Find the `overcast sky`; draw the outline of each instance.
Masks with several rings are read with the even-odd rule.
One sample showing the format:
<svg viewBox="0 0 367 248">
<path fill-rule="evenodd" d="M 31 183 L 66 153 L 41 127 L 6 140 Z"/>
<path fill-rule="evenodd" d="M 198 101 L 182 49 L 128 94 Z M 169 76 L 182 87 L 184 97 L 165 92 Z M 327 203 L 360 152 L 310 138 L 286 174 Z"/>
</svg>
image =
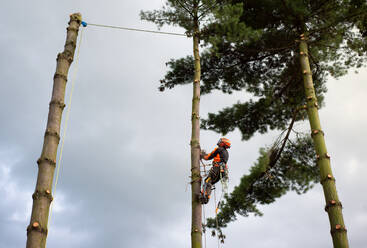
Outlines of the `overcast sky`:
<svg viewBox="0 0 367 248">
<path fill-rule="evenodd" d="M 192 86 L 185 86 L 161 93 L 156 89 L 166 70 L 165 62 L 172 58 L 178 58 L 192 53 L 192 41 L 185 37 L 160 35 L 90 27 L 84 29 L 79 66 L 59 181 L 55 197 L 47 245 L 52 248 L 143 247 L 149 248 L 190 247 L 191 197 L 189 182 L 190 166 L 191 104 Z M 163 0 L 108 1 L 83 0 L 52 1 L 3 1 L 0 10 L 0 50 L 0 74 L 2 79 L 0 85 L 0 248 L 24 248 L 26 241 L 26 228 L 29 223 L 37 172 L 36 160 L 40 156 L 47 118 L 57 54 L 63 50 L 69 13 L 81 12 L 86 22 L 141 28 L 155 29 L 154 25 L 139 20 L 139 11 L 161 8 Z M 340 198 L 344 207 L 343 211 L 351 247 L 365 248 L 367 223 L 367 205 L 366 158 L 367 117 L 365 106 L 367 87 L 367 69 L 361 69 L 359 74 L 351 73 L 337 81 L 330 78 L 327 84 L 326 105 L 319 113 L 324 131 Z M 325 205 L 321 185 L 319 184 L 305 195 L 287 194 L 272 205 L 261 207 L 264 217 L 240 218 L 225 230 L 227 238 L 225 247 L 323 248 L 332 246 L 328 218 L 323 209 Z M 230 153 L 230 191 L 255 161 L 260 147 L 271 144 L 278 132 L 259 135 L 246 142 L 241 141 L 239 132 L 235 131 L 227 136 L 233 143 Z M 240 100 L 247 100 L 243 91 L 230 96 L 217 93 L 201 97 L 201 116 L 206 117 L 207 112 L 215 112 Z M 201 146 L 207 150 L 213 149 L 220 135 L 204 130 L 201 134 Z M 214 207 L 211 202 L 206 208 L 206 214 L 213 217 Z M 164 27 L 164 31 L 185 32 L 179 28 Z M 217 241 L 208 235 L 208 244 L 215 248 Z M 297 128 L 308 131 L 308 123 Z M 67 86 L 67 96 L 71 87 L 70 82 Z"/>
</svg>

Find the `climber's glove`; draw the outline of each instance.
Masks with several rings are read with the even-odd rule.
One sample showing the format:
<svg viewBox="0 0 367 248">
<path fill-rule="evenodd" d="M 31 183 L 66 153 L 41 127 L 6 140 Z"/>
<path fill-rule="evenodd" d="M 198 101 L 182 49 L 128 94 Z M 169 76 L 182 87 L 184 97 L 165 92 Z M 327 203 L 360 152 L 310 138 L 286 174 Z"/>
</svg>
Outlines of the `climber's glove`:
<svg viewBox="0 0 367 248">
<path fill-rule="evenodd" d="M 203 159 L 206 155 L 207 157 L 207 154 L 205 150 L 201 150 L 200 157 L 200 159 Z"/>
</svg>

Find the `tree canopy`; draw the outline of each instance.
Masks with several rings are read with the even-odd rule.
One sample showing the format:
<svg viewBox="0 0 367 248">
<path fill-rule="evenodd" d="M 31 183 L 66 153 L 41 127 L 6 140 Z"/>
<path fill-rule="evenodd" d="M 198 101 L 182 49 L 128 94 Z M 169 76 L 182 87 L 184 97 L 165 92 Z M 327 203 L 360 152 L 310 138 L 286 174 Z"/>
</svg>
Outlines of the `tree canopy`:
<svg viewBox="0 0 367 248">
<path fill-rule="evenodd" d="M 160 10 L 146 11 L 141 11 L 140 16 L 142 20 L 149 21 L 154 23 L 160 28 L 164 25 L 170 25 L 177 26 L 181 27 L 185 29 L 188 35 L 193 34 L 195 27 L 195 22 L 199 21 L 202 25 L 208 23 L 208 15 L 217 5 L 219 1 L 213 0 L 166 0 L 164 5 Z M 192 61 L 192 67 L 194 64 Z M 193 78 L 193 73 L 191 78 Z"/>
<path fill-rule="evenodd" d="M 319 104 L 323 105 L 323 96 L 326 91 L 325 83 L 328 76 L 339 77 L 345 74 L 349 68 L 362 66 L 366 58 L 367 45 L 366 38 L 366 2 L 357 0 L 331 1 L 275 0 L 243 1 L 233 0 L 231 1 L 222 1 L 212 12 L 213 19 L 203 29 L 201 36 L 207 49 L 202 54 L 202 93 L 208 93 L 217 89 L 229 94 L 234 91 L 245 90 L 252 94 L 253 98 L 226 108 L 216 114 L 209 114 L 208 119 L 203 121 L 202 128 L 212 130 L 225 134 L 237 128 L 241 131 L 243 139 L 250 139 L 256 131 L 264 133 L 271 129 L 283 129 L 292 116 L 292 111 L 303 104 L 305 100 L 302 84 L 302 78 L 300 66 L 297 56 L 297 40 L 302 32 L 307 34 L 312 72 Z M 193 75 L 192 56 L 168 61 L 169 70 L 161 82 L 161 89 L 173 87 L 189 83 Z M 301 115 L 299 119 L 307 117 Z"/>
</svg>

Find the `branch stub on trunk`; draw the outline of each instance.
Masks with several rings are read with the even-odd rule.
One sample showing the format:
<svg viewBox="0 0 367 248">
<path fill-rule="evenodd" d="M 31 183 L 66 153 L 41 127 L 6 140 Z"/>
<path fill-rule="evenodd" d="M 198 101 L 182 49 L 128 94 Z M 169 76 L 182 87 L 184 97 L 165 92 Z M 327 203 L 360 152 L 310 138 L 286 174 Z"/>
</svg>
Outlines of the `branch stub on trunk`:
<svg viewBox="0 0 367 248">
<path fill-rule="evenodd" d="M 200 149 L 200 144 L 198 140 L 191 140 L 190 142 L 190 146 L 192 146 L 196 148 Z"/>
<path fill-rule="evenodd" d="M 64 52 L 58 54 L 57 58 L 56 60 L 58 61 L 62 59 L 67 60 L 70 65 L 73 61 L 73 57 L 70 53 L 69 55 L 69 52 L 65 50 Z"/>
<path fill-rule="evenodd" d="M 52 105 L 56 105 L 62 109 L 62 111 L 65 107 L 66 106 L 63 102 L 55 100 L 52 100 L 49 105 L 51 106 Z"/>
<path fill-rule="evenodd" d="M 335 227 L 331 229 L 331 234 L 333 234 L 337 232 L 347 232 L 347 229 L 343 226 L 339 224 L 338 224 L 336 225 L 335 226 Z"/>
<path fill-rule="evenodd" d="M 203 233 L 199 230 L 197 229 L 193 229 L 195 230 L 192 230 L 191 234 L 196 233 L 200 233 L 201 234 Z"/>
<path fill-rule="evenodd" d="M 317 154 L 316 156 L 317 160 L 323 159 L 327 158 L 325 159 L 330 159 L 330 155 L 327 153 L 325 153 L 325 154 L 321 156 Z"/>
<path fill-rule="evenodd" d="M 34 200 L 38 200 L 42 197 L 48 198 L 47 199 L 51 202 L 53 200 L 53 196 L 52 198 L 51 193 L 49 190 L 46 190 L 42 192 L 38 190 L 37 190 L 33 193 L 32 198 Z"/>
<path fill-rule="evenodd" d="M 76 46 L 76 42 L 71 40 L 71 41 L 66 42 L 65 45 L 66 46 L 71 45 L 75 50 Z"/>
<path fill-rule="evenodd" d="M 302 56 L 304 56 L 308 57 L 308 54 L 305 52 L 301 51 L 300 54 Z"/>
<path fill-rule="evenodd" d="M 40 224 L 38 223 L 40 222 L 33 222 L 32 224 L 27 227 L 27 234 L 28 236 L 31 231 L 36 231 L 41 233 L 45 235 L 47 235 L 48 231 L 46 228 L 42 228 Z"/>
<path fill-rule="evenodd" d="M 77 32 L 80 30 L 78 28 L 68 27 L 65 29 L 68 31 L 72 31 Z"/>
<path fill-rule="evenodd" d="M 332 207 L 338 207 L 342 208 L 342 203 L 338 201 L 332 200 L 330 202 L 329 200 L 329 204 L 328 202 L 325 207 L 325 211 L 328 212 L 328 210 Z"/>
<path fill-rule="evenodd" d="M 320 181 L 320 182 L 322 185 L 327 181 L 334 181 L 335 182 L 336 181 L 335 178 L 333 178 L 330 174 L 325 178 Z"/>
<path fill-rule="evenodd" d="M 45 132 L 45 136 L 52 136 L 57 138 L 58 142 L 60 141 L 60 136 L 55 130 L 55 132 L 48 130 Z"/>
<path fill-rule="evenodd" d="M 59 78 L 63 79 L 66 83 L 67 81 L 67 76 L 64 75 L 60 73 L 55 73 L 53 78 L 54 80 L 58 78 Z"/>
<path fill-rule="evenodd" d="M 56 166 L 56 161 L 53 160 L 49 158 L 43 157 L 45 158 L 40 158 L 37 160 L 37 164 L 39 165 L 43 162 L 46 162 L 52 166 Z"/>
<path fill-rule="evenodd" d="M 192 120 L 196 118 L 197 119 L 198 119 L 199 121 L 200 117 L 197 113 L 194 112 L 192 115 Z"/>
<path fill-rule="evenodd" d="M 321 130 L 316 129 L 311 132 L 311 136 L 313 137 L 318 134 L 320 133 L 321 134 L 324 136 L 324 132 Z"/>
</svg>

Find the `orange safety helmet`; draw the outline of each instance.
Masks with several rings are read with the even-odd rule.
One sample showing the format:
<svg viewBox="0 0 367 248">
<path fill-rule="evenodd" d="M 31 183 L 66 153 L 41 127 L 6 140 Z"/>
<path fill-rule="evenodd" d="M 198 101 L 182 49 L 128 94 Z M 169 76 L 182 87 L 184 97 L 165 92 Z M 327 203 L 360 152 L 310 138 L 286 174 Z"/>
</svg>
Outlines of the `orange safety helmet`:
<svg viewBox="0 0 367 248">
<path fill-rule="evenodd" d="M 231 147 L 231 143 L 229 139 L 225 138 L 220 138 L 217 144 L 220 148 L 221 147 L 230 148 Z"/>
</svg>

